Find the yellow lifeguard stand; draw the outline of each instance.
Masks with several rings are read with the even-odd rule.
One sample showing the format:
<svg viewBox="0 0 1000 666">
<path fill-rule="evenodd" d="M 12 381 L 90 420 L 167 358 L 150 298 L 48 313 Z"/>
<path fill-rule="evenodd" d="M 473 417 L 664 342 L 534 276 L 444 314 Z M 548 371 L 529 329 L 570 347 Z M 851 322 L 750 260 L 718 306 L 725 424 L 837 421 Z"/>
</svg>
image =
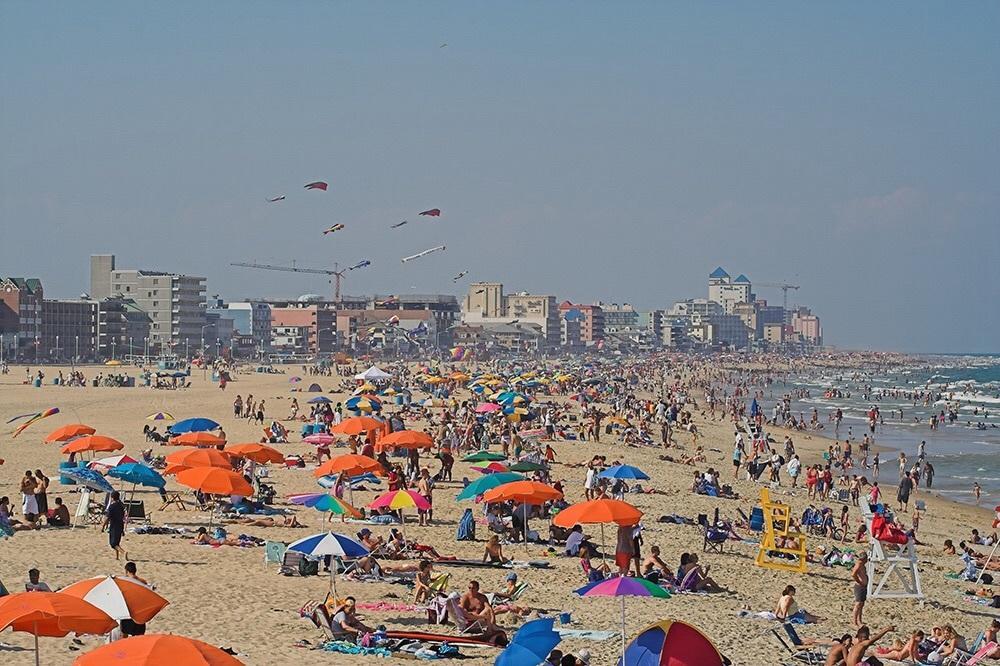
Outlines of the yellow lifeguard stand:
<svg viewBox="0 0 1000 666">
<path fill-rule="evenodd" d="M 760 567 L 783 571 L 806 572 L 807 566 L 806 535 L 790 529 L 790 509 L 788 505 L 771 501 L 768 488 L 761 488 L 760 500 L 764 518 L 762 540 L 754 563 Z M 786 556 L 792 556 L 789 560 Z"/>
</svg>

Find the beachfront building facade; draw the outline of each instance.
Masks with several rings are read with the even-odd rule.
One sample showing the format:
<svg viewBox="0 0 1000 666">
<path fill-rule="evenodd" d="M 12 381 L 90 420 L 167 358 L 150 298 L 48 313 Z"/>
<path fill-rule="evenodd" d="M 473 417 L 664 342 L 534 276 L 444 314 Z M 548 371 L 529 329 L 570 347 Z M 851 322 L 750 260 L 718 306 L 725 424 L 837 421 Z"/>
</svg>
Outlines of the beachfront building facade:
<svg viewBox="0 0 1000 666">
<path fill-rule="evenodd" d="M 314 302 L 306 300 L 270 302 L 272 341 L 274 352 L 302 354 L 313 354 L 332 353 L 338 347 L 338 337 L 336 323 L 336 311 L 329 302 Z"/>
<path fill-rule="evenodd" d="M 791 328 L 798 337 L 799 341 L 808 346 L 822 346 L 822 327 L 819 317 L 811 313 L 810 309 L 806 307 L 799 307 L 792 312 L 791 321 Z"/>
<path fill-rule="evenodd" d="M 462 323 L 478 326 L 498 327 L 505 324 L 518 323 L 535 325 L 541 330 L 543 339 L 540 346 L 553 350 L 561 345 L 563 334 L 562 313 L 559 308 L 555 296 L 520 292 L 505 294 L 502 283 L 494 282 L 478 282 L 471 284 L 463 300 Z M 500 329 L 507 338 L 517 337 L 505 329 Z"/>
<path fill-rule="evenodd" d="M 491 319 L 497 319 L 503 317 L 505 313 L 505 306 L 502 282 L 475 282 L 470 285 L 463 303 L 463 313 L 479 312 L 482 318 Z"/>
<path fill-rule="evenodd" d="M 377 311 L 388 311 L 402 316 L 402 312 L 427 312 L 434 321 L 434 331 L 428 341 L 438 348 L 452 346 L 449 330 L 460 321 L 462 314 L 462 309 L 456 297 L 451 294 L 403 294 L 396 296 L 373 296 L 368 308 Z"/>
<path fill-rule="evenodd" d="M 432 345 L 439 339 L 438 320 L 430 310 L 390 310 L 356 309 L 354 310 L 337 310 L 336 315 L 336 327 L 339 347 L 363 352 L 369 349 L 379 349 L 391 351 L 398 355 L 407 353 L 411 349 Z"/>
<path fill-rule="evenodd" d="M 0 360 L 6 361 L 15 359 L 34 360 L 38 359 L 42 320 L 42 307 L 44 293 L 41 281 L 37 278 L 0 277 Z"/>
<path fill-rule="evenodd" d="M 751 281 L 741 273 L 736 279 L 732 279 L 728 273 L 721 267 L 717 267 L 708 277 L 708 300 L 721 304 L 726 314 L 733 314 L 735 305 L 739 303 L 750 303 L 753 299 Z"/>
<path fill-rule="evenodd" d="M 559 306 L 560 313 L 564 314 L 571 310 L 578 310 L 583 316 L 581 323 L 581 338 L 584 345 L 591 346 L 605 338 L 605 321 L 603 308 L 599 305 L 574 304 L 568 300 L 562 302 Z"/>
<path fill-rule="evenodd" d="M 148 315 L 150 320 L 149 348 L 151 352 L 182 354 L 187 357 L 201 346 L 206 326 L 205 278 L 170 272 L 139 269 L 122 269 L 117 267 L 115 255 L 91 255 L 90 297 L 98 301 L 113 297 L 131 299 L 137 307 Z"/>
</svg>

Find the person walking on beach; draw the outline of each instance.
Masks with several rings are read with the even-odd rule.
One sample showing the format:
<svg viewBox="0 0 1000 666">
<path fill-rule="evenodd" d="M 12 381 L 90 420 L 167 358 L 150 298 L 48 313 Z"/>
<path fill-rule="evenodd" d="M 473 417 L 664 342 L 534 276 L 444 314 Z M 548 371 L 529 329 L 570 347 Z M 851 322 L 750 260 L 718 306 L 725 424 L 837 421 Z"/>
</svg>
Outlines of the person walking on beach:
<svg viewBox="0 0 1000 666">
<path fill-rule="evenodd" d="M 933 465 L 929 462 L 924 463 L 924 471 L 925 485 L 927 489 L 931 489 L 933 484 L 934 470 Z"/>
<path fill-rule="evenodd" d="M 737 430 L 734 444 L 733 457 L 734 479 L 738 478 L 739 470 L 741 466 L 743 457 L 746 455 L 744 440 L 741 434 Z"/>
<path fill-rule="evenodd" d="M 905 513 L 908 509 L 909 496 L 914 486 L 911 476 L 907 473 L 905 473 L 898 486 L 897 492 L 898 510 Z"/>
<path fill-rule="evenodd" d="M 109 544 L 115 553 L 117 560 L 124 556 L 125 560 L 128 561 L 128 554 L 121 545 L 121 541 L 124 533 L 125 520 L 126 512 L 118 491 L 114 491 L 111 495 L 111 500 L 105 513 L 105 517 L 102 527 L 102 531 L 107 530 L 109 534 Z"/>
<path fill-rule="evenodd" d="M 977 482 L 973 482 L 973 493 L 975 497 L 977 506 L 981 503 L 981 485 Z"/>
<path fill-rule="evenodd" d="M 853 626 L 859 628 L 863 626 L 862 616 L 867 596 L 867 590 L 869 579 L 867 568 L 867 553 L 864 551 L 860 551 L 851 572 L 854 602 L 852 612 L 852 620 Z"/>
<path fill-rule="evenodd" d="M 872 469 L 873 479 L 878 479 L 879 475 L 880 457 L 878 452 L 876 452 L 873 458 L 871 467 Z"/>
</svg>

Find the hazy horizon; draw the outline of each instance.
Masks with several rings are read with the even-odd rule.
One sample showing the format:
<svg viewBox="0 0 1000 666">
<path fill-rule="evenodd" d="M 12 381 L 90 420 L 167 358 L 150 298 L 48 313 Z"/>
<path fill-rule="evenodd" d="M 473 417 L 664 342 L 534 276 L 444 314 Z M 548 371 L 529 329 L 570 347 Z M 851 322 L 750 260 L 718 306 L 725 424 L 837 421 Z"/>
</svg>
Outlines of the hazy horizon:
<svg viewBox="0 0 1000 666">
<path fill-rule="evenodd" d="M 502 280 L 506 290 L 547 293 L 576 302 L 629 302 L 640 309 L 667 308 L 678 299 L 707 297 L 707 274 L 719 265 L 752 281 L 801 285 L 788 302 L 807 304 L 822 318 L 825 341 L 832 346 L 932 353 L 998 353 L 1000 261 L 1000 5 L 993 3 L 702 5 L 575 3 L 218 3 L 0 4 L 0 80 L 6 93 L 0 112 L 1 275 L 40 277 L 49 297 L 73 297 L 89 289 L 89 254 L 114 253 L 120 267 L 172 270 L 208 277 L 208 293 L 230 298 L 332 293 L 324 277 L 229 267 L 233 261 L 324 267 L 373 261 L 345 278 L 343 293 L 463 293 L 470 280 Z M 403 265 L 399 258 L 442 244 L 448 249 Z M 755 287 L 758 296 L 781 304 L 781 290 Z M 305 182 L 327 180 L 329 192 L 305 191 Z M 443 210 L 440 218 L 416 216 L 429 207 Z M 337 222 L 347 227 L 324 237 L 322 230 Z"/>
</svg>

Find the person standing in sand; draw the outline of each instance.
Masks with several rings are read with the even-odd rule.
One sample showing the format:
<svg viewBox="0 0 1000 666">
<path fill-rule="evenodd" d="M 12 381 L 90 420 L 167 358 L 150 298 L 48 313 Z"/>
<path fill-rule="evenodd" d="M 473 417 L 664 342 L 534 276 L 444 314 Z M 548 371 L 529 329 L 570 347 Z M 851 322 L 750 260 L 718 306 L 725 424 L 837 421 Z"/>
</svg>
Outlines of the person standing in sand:
<svg viewBox="0 0 1000 666">
<path fill-rule="evenodd" d="M 853 589 L 854 602 L 852 616 L 852 622 L 855 627 L 862 628 L 862 617 L 863 611 L 867 597 L 867 590 L 869 579 L 867 568 L 867 563 L 868 557 L 865 551 L 859 552 L 851 573 Z"/>
<path fill-rule="evenodd" d="M 38 507 L 37 499 L 35 495 L 38 483 L 30 470 L 27 470 L 20 484 L 20 491 L 22 495 L 22 513 L 26 521 L 32 525 L 37 521 Z"/>
<path fill-rule="evenodd" d="M 115 553 L 117 560 L 124 556 L 125 560 L 128 561 L 128 555 L 124 548 L 120 545 L 124 532 L 126 512 L 118 491 L 114 491 L 111 495 L 111 500 L 105 513 L 105 518 L 102 527 L 102 531 L 107 530 L 109 534 L 109 544 Z"/>
</svg>

